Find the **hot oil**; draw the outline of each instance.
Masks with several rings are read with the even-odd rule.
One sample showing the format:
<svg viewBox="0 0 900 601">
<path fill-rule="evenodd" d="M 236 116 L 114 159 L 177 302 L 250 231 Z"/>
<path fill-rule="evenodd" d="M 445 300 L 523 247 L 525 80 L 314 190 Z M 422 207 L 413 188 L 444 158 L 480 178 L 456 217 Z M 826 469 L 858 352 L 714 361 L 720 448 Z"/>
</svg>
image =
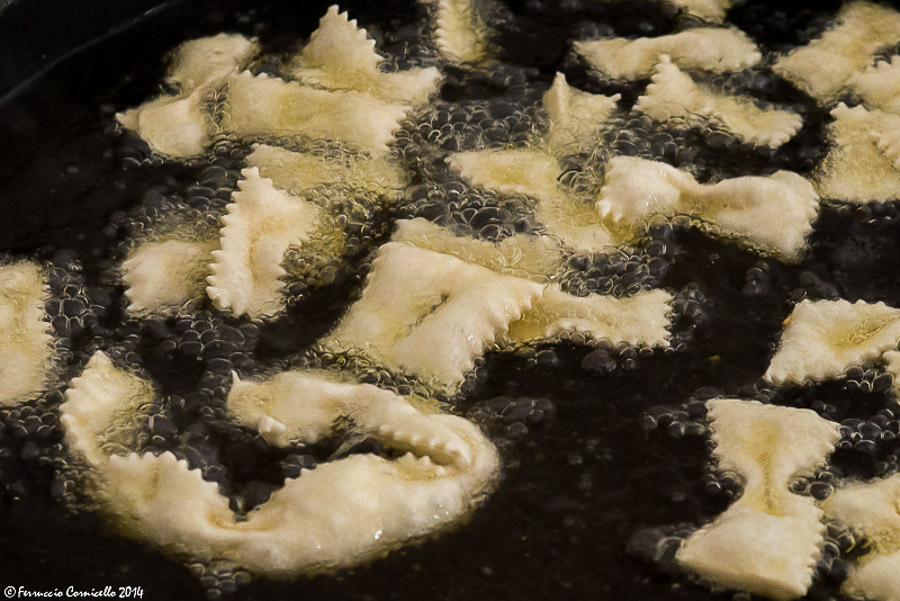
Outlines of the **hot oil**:
<svg viewBox="0 0 900 601">
<path fill-rule="evenodd" d="M 810 253 L 794 266 L 703 234 L 703 224 L 686 216 L 652 221 L 627 249 L 612 253 L 573 253 L 554 277 L 571 294 L 627 294 L 662 286 L 675 294 L 671 349 L 648 351 L 579 339 L 490 352 L 448 407 L 482 425 L 503 453 L 503 482 L 466 524 L 357 568 L 280 583 L 222 567 L 176 561 L 109 531 L 82 493 L 56 417 L 63 384 L 29 404 L 0 412 L 0 563 L 11 584 L 38 587 L 144 586 L 148 598 L 373 599 L 720 599 L 673 572 L 672 555 L 680 539 L 721 512 L 741 491 L 740 477 L 710 469 L 703 400 L 727 394 L 810 408 L 830 419 L 850 419 L 835 466 L 797 483 L 797 493 L 817 495 L 835 478 L 850 473 L 873 475 L 896 469 L 896 447 L 873 430 L 898 430 L 890 394 L 875 375 L 853 373 L 835 384 L 776 391 L 760 381 L 794 300 L 842 297 L 898 303 L 896 257 L 896 210 L 887 204 L 851 210 L 826 204 L 815 226 Z M 266 52 L 292 51 L 313 30 L 326 5 L 270 2 L 260 8 L 236 0 L 225 6 L 176 5 L 121 35 L 72 57 L 11 101 L 1 114 L 12 142 L 0 148 L 0 248 L 45 262 L 52 294 L 47 309 L 59 353 L 58 383 L 68 382 L 99 347 L 119 365 L 152 379 L 160 396 L 137 423 L 135 450 L 171 451 L 218 484 L 236 512 L 252 510 L 290 478 L 339 452 L 371 452 L 365 441 L 348 450 L 335 440 L 314 448 L 270 449 L 255 432 L 229 422 L 224 407 L 233 369 L 247 378 L 294 366 L 341 369 L 404 394 L 421 391 L 419 383 L 378 369 L 361 356 L 309 352 L 362 290 L 375 248 L 387 240 L 397 219 L 423 217 L 462 235 L 496 243 L 512 235 L 548 233 L 533 216 L 535 198 L 492 193 L 462 182 L 443 160 L 452 152 L 537 144 L 547 122 L 537 105 L 557 69 L 565 68 L 571 85 L 597 93 L 622 93 L 627 109 L 647 82 L 600 84 L 559 43 L 568 36 L 659 35 L 674 31 L 679 18 L 654 4 L 514 3 L 492 15 L 505 63 L 478 73 L 449 67 L 439 99 L 405 119 L 391 151 L 411 181 L 402 200 L 388 204 L 372 190 L 322 188 L 312 195 L 343 210 L 337 259 L 323 262 L 292 250 L 285 313 L 261 325 L 198 305 L 169 318 L 138 319 L 128 315 L 115 267 L 136 242 L 176 234 L 197 240 L 213 236 L 251 148 L 243 140 L 217 139 L 210 157 L 179 165 L 154 157 L 136 136 L 114 132 L 113 114 L 158 94 L 166 52 L 185 39 L 229 30 L 259 36 Z M 564 167 L 581 192 L 602 184 L 604 161 L 617 153 L 664 161 L 691 171 L 702 182 L 787 169 L 808 175 L 821 157 L 827 115 L 811 99 L 760 69 L 734 75 L 727 83 L 762 100 L 793 103 L 807 123 L 796 139 L 777 152 L 743 147 L 723 132 L 659 124 L 639 115 L 620 117 L 599 135 L 597 152 L 567 157 Z M 377 38 L 379 48 L 397 68 L 428 63 L 435 53 L 423 36 L 425 11 L 400 3 L 369 3 L 342 6 Z M 773 27 L 771 14 L 740 8 L 733 17 L 767 49 L 783 50 L 796 42 L 790 20 L 809 21 L 809 12 L 791 13 Z M 835 595 L 834 561 L 820 567 L 817 589 Z M 853 546 L 837 525 L 829 531 L 836 557 Z M 273 71 L 277 65 L 258 62 L 256 72 Z"/>
</svg>

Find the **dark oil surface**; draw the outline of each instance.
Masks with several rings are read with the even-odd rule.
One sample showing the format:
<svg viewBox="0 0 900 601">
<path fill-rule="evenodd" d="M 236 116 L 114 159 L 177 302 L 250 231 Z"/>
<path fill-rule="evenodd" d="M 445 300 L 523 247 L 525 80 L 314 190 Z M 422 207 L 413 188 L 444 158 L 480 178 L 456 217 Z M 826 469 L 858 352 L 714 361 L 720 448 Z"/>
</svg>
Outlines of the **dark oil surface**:
<svg viewBox="0 0 900 601">
<path fill-rule="evenodd" d="M 227 373 L 240 368 L 251 374 L 282 365 L 331 328 L 357 292 L 370 254 L 386 235 L 358 251 L 335 280 L 296 296 L 285 315 L 262 327 L 205 308 L 198 317 L 217 331 L 242 332 L 236 350 L 245 355 L 242 365 L 214 363 L 213 356 L 188 352 L 189 333 L 209 328 L 181 318 L 141 324 L 124 316 L 121 285 L 109 274 L 140 217 L 157 195 L 190 200 L 230 184 L 241 167 L 241 145 L 205 164 L 154 163 L 138 140 L 115 131 L 113 114 L 159 94 L 167 52 L 184 40 L 228 30 L 259 36 L 266 52 L 288 52 L 309 35 L 328 6 L 322 2 L 228 0 L 215 3 L 179 2 L 67 59 L 0 107 L 0 248 L 15 257 L 33 257 L 53 265 L 54 309 L 68 317 L 53 323 L 66 351 L 56 389 L 23 408 L 0 411 L 0 584 L 38 589 L 142 586 L 145 599 L 374 600 L 693 600 L 744 598 L 738 593 L 712 593 L 671 568 L 671 552 L 654 555 L 666 533 L 677 538 L 717 516 L 740 491 L 740 483 L 710 471 L 702 401 L 725 393 L 813 409 L 834 420 L 867 420 L 898 403 L 871 365 L 823 385 L 774 390 L 758 380 L 767 366 L 793 303 L 803 298 L 882 301 L 900 308 L 900 229 L 894 204 L 848 207 L 825 201 L 812 236 L 810 253 L 797 265 L 787 265 L 675 224 L 655 226 L 624 265 L 609 257 L 573 258 L 569 285 L 590 292 L 609 281 L 617 293 L 639 287 L 665 287 L 677 295 L 673 353 L 561 343 L 491 354 L 451 409 L 481 423 L 502 451 L 504 466 L 500 487 L 464 525 L 363 566 L 285 583 L 256 578 L 235 588 L 140 543 L 117 537 L 92 510 L 74 510 L 59 466 L 67 457 L 55 412 L 67 381 L 79 372 L 98 339 L 153 377 L 166 399 L 160 409 L 178 433 L 157 448 L 177 448 L 244 509 L 259 503 L 288 476 L 284 461 L 324 461 L 337 447 L 276 453 L 205 406 L 221 409 Z M 504 113 L 503 103 L 534 104 L 560 69 L 572 85 L 597 93 L 622 92 L 626 109 L 648 83 L 621 84 L 595 81 L 569 52 L 572 40 L 607 35 L 662 35 L 681 27 L 684 18 L 661 2 L 509 1 L 494 20 L 502 64 L 489 74 L 450 69 L 440 97 L 445 108 L 486 101 L 487 112 Z M 729 84 L 762 100 L 786 103 L 803 113 L 806 124 L 797 138 L 776 152 L 748 149 L 730 140 L 688 132 L 672 164 L 692 167 L 700 181 L 786 169 L 808 175 L 827 150 L 828 111 L 762 67 L 733 76 Z M 749 2 L 730 11 L 729 18 L 767 51 L 784 51 L 816 36 L 838 5 L 791 9 Z M 379 46 L 385 54 L 403 54 L 405 25 L 422 25 L 426 12 L 412 3 L 371 1 L 341 4 L 363 26 L 383 37 Z M 484 225 L 421 200 L 414 185 L 402 210 L 378 216 L 386 233 L 396 218 L 422 215 L 490 240 L 512 232 L 502 218 Z M 870 477 L 896 471 L 898 445 L 881 438 L 836 453 L 834 474 Z M 626 116 L 621 127 L 638 132 L 632 143 L 610 134 L 611 153 L 653 156 L 656 132 L 640 130 Z M 820 564 L 809 599 L 839 599 L 840 564 L 846 557 Z M 412 158 L 405 165 L 415 185 L 447 184 L 447 173 Z M 439 149 L 424 145 L 403 155 L 437 157 L 458 142 Z M 161 340 L 178 342 L 179 352 L 161 352 Z"/>
</svg>

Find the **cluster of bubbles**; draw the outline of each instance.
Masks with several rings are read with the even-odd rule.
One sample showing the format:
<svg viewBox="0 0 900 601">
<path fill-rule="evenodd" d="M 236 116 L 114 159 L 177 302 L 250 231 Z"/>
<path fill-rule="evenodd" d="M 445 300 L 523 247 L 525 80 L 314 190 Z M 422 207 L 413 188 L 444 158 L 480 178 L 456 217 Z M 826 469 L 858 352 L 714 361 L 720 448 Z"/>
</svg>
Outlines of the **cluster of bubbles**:
<svg viewBox="0 0 900 601">
<path fill-rule="evenodd" d="M 421 184 L 410 189 L 407 200 L 402 209 L 402 214 L 410 218 L 423 217 L 451 230 L 458 235 L 473 237 L 494 242 L 519 233 L 537 233 L 538 227 L 533 216 L 533 199 L 521 198 L 510 198 L 474 188 L 461 181 L 447 181 L 440 184 Z"/>
<path fill-rule="evenodd" d="M 399 155 L 406 159 L 415 160 L 422 176 L 446 177 L 447 168 L 439 158 L 447 153 L 475 151 L 493 147 L 514 146 L 521 147 L 535 142 L 540 132 L 541 123 L 534 108 L 539 95 L 538 90 L 532 90 L 524 98 L 518 94 L 512 99 L 473 100 L 453 103 L 440 101 L 401 121 L 395 142 Z"/>
<path fill-rule="evenodd" d="M 32 404 L 17 406 L 0 411 L 0 481 L 4 485 L 0 490 L 0 501 L 20 501 L 34 494 L 43 495 L 47 489 L 53 498 L 65 501 L 74 499 L 75 481 L 62 471 L 67 462 L 67 452 L 63 443 L 63 432 L 55 409 L 62 400 L 62 394 L 51 393 Z"/>
<path fill-rule="evenodd" d="M 237 591 L 239 587 L 247 584 L 253 580 L 252 574 L 244 570 L 229 568 L 231 567 L 212 566 L 202 563 L 192 563 L 187 566 L 191 573 L 199 582 L 206 592 L 206 598 L 212 601 L 231 595 Z"/>
<path fill-rule="evenodd" d="M 45 312 L 55 337 L 58 360 L 70 366 L 76 363 L 75 348 L 80 340 L 92 333 L 100 324 L 100 319 L 104 309 L 102 304 L 96 304 L 89 293 L 93 292 L 101 303 L 104 299 L 101 290 L 87 290 L 82 275 L 82 264 L 69 253 L 63 252 L 54 253 L 53 266 L 47 276 L 47 283 L 50 289 L 50 294 L 45 304 Z"/>
<path fill-rule="evenodd" d="M 527 438 L 532 431 L 546 428 L 554 422 L 557 411 L 556 402 L 548 398 L 498 396 L 473 406 L 464 416 L 481 425 L 488 433 L 501 450 L 511 450 L 517 442 Z"/>
</svg>

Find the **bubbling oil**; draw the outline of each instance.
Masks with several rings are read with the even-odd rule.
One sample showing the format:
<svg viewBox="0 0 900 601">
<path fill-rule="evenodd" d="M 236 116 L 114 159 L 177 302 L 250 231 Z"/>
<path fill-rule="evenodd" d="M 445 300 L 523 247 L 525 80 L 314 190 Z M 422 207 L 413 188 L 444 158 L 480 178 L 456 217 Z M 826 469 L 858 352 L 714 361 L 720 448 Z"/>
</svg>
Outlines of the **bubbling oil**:
<svg viewBox="0 0 900 601">
<path fill-rule="evenodd" d="M 821 160 L 828 111 L 760 66 L 712 82 L 796 108 L 806 123 L 796 138 L 777 151 L 744 146 L 725 131 L 672 121 L 663 124 L 628 110 L 646 82 L 599 82 L 551 39 L 565 34 L 641 35 L 666 33 L 676 25 L 648 2 L 627 10 L 575 1 L 555 8 L 542 1 L 502 8 L 487 17 L 501 45 L 516 33 L 548 40 L 548 55 L 501 49 L 501 59 L 480 69 L 447 68 L 438 98 L 403 119 L 389 150 L 410 184 L 397 199 L 378 189 L 350 183 L 318 187 L 306 195 L 331 215 L 310 246 L 290 248 L 285 256 L 285 313 L 266 323 L 219 312 L 202 299 L 170 314 L 137 318 L 127 312 L 118 265 L 138 244 L 167 239 L 214 240 L 253 144 L 262 142 L 349 162 L 354 149 L 297 138 L 241 139 L 219 134 L 206 155 L 178 165 L 150 152 L 140 139 L 126 132 L 103 133 L 103 152 L 112 174 L 102 185 L 121 190 L 97 228 L 79 239 L 60 227 L 46 245 L 14 250 L 46 263 L 51 296 L 45 307 L 57 349 L 56 384 L 38 399 L 0 411 L 0 497 L 4 507 L 20 506 L 41 495 L 54 500 L 47 512 L 83 520 L 96 509 L 81 483 L 86 477 L 65 448 L 57 411 L 65 385 L 99 349 L 119 366 L 155 382 L 157 400 L 116 423 L 114 430 L 131 433 L 130 451 L 172 452 L 217 485 L 239 516 L 260 505 L 300 470 L 355 453 L 384 452 L 375 441 L 330 439 L 318 445 L 271 449 L 256 432 L 229 421 L 225 403 L 233 370 L 249 378 L 295 368 L 332 369 L 404 395 L 430 397 L 483 426 L 504 455 L 501 489 L 462 528 L 337 578 L 313 578 L 292 584 L 250 583 L 250 574 L 232 567 L 191 559 L 187 578 L 174 563 L 145 562 L 195 592 L 198 585 L 210 599 L 233 594 L 240 585 L 273 598 L 295 597 L 298 590 L 323 598 L 366 598 L 384 578 L 397 578 L 399 598 L 422 598 L 440 589 L 450 599 L 516 597 L 534 590 L 564 592 L 581 599 L 606 589 L 610 598 L 713 598 L 673 573 L 676 547 L 699 525 L 710 520 L 742 492 L 741 476 L 710 466 L 703 440 L 708 433 L 704 401 L 729 394 L 805 408 L 842 423 L 842 439 L 831 467 L 797 477 L 793 492 L 825 499 L 837 478 L 883 475 L 900 470 L 899 413 L 895 394 L 877 366 L 854 367 L 835 383 L 777 389 L 760 380 L 792 303 L 804 297 L 900 301 L 895 264 L 897 209 L 888 203 L 856 208 L 827 203 L 815 226 L 808 254 L 794 266 L 716 239 L 714 229 L 690 215 L 651 219 L 628 246 L 614 251 L 568 252 L 551 279 L 571 294 L 627 296 L 660 286 L 674 293 L 671 347 L 665 351 L 633 348 L 571 334 L 558 341 L 489 349 L 454 396 L 441 395 L 413 377 L 390 372 L 359 351 L 331 352 L 316 345 L 361 293 L 378 246 L 389 240 L 397 220 L 422 217 L 461 235 L 495 243 L 517 234 L 553 234 L 535 215 L 536 197 L 493 193 L 464 182 L 445 161 L 450 153 L 499 148 L 536 148 L 549 123 L 538 102 L 558 69 L 565 69 L 571 85 L 594 92 L 624 94 L 618 114 L 599 132 L 593 149 L 561 158 L 561 185 L 581 194 L 598 192 L 609 157 L 623 155 L 659 160 L 689 171 L 701 182 L 789 169 L 807 176 Z M 426 9 L 413 18 L 364 19 L 347 6 L 378 43 L 388 72 L 436 63 Z M 269 9 L 244 9 L 222 19 L 274 49 L 249 66 L 254 73 L 278 73 L 280 58 L 314 27 L 282 32 Z M 830 522 L 816 584 L 831 594 L 865 541 L 839 523 Z M 729 15 L 768 49 L 786 49 L 800 44 L 791 27 L 749 6 Z M 116 111 L 139 99 L 120 82 Z M 19 547 L 29 539 L 13 524 L 6 530 Z M 158 85 L 156 66 L 138 88 Z M 91 560 L 116 565 L 118 556 L 94 555 Z M 109 130 L 113 119 L 108 110 L 96 117 Z M 91 153 L 98 133 L 81 134 Z"/>
</svg>

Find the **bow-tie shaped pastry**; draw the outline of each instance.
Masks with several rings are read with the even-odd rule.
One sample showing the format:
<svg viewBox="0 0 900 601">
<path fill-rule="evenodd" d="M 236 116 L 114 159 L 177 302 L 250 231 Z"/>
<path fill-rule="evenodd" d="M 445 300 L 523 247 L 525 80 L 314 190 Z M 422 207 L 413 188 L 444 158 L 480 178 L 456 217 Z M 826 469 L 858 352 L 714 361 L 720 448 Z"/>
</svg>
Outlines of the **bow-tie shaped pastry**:
<svg viewBox="0 0 900 601">
<path fill-rule="evenodd" d="M 877 360 L 900 343 L 900 310 L 882 303 L 850 302 L 845 300 L 829 301 L 814 301 L 804 300 L 796 306 L 788 319 L 778 350 L 773 357 L 764 377 L 775 384 L 800 384 L 812 381 L 821 381 L 840 376 L 846 369 Z"/>
<path fill-rule="evenodd" d="M 209 144 L 213 128 L 208 106 L 209 97 L 223 87 L 228 76 L 242 69 L 258 50 L 256 42 L 237 34 L 220 34 L 215 36 L 185 42 L 177 51 L 167 78 L 169 83 L 178 87 L 180 91 L 177 95 L 164 95 L 117 115 L 118 121 L 126 128 L 137 132 L 154 151 L 173 157 L 190 157 L 201 153 Z"/>
<path fill-rule="evenodd" d="M 385 100 L 408 104 L 419 104 L 426 101 L 436 87 L 440 74 L 435 67 L 417 68 L 389 73 L 381 72 L 379 65 L 385 60 L 375 49 L 375 41 L 369 38 L 366 29 L 357 26 L 356 20 L 350 20 L 347 12 L 341 13 L 337 5 L 332 5 L 320 20 L 319 27 L 312 33 L 309 41 L 296 56 L 290 58 L 286 73 L 301 83 L 331 90 L 351 90 L 367 93 Z"/>
<path fill-rule="evenodd" d="M 590 68 L 603 76 L 613 79 L 635 80 L 650 76 L 662 55 L 670 56 L 671 60 L 687 69 L 710 71 L 720 73 L 739 70 L 757 64 L 762 56 L 757 47 L 746 34 L 735 28 L 695 28 L 668 35 L 633 39 L 619 38 L 575 42 L 574 49 L 584 57 Z"/>
<path fill-rule="evenodd" d="M 823 507 L 828 517 L 839 519 L 849 526 L 863 534 L 870 542 L 872 550 L 860 559 L 843 586 L 844 592 L 855 598 L 865 598 L 874 601 L 900 601 L 900 509 L 900 476 L 895 475 L 887 478 L 870 482 L 856 482 L 840 488 L 825 501 Z"/>
<path fill-rule="evenodd" d="M 822 512 L 812 498 L 792 494 L 788 488 L 792 476 L 801 471 L 814 469 L 825 462 L 840 438 L 839 425 L 822 418 L 810 410 L 780 407 L 736 399 L 716 399 L 708 403 L 715 457 L 720 469 L 737 471 L 745 480 L 743 495 L 711 523 L 692 534 L 678 551 L 676 557 L 679 564 L 717 585 L 746 591 L 781 601 L 803 596 L 811 585 L 816 562 L 820 558 L 825 527 L 821 522 Z"/>
<path fill-rule="evenodd" d="M 376 51 L 364 28 L 360 28 L 335 6 L 329 8 L 307 45 L 288 62 L 284 75 L 295 80 L 289 81 L 263 73 L 255 76 L 244 69 L 258 50 L 256 42 L 239 35 L 221 35 L 189 41 L 178 49 L 168 79 L 180 88 L 180 94 L 163 96 L 116 116 L 123 126 L 136 132 L 157 152 L 175 158 L 191 157 L 202 153 L 209 145 L 213 134 L 218 132 L 253 138 L 291 135 L 317 139 L 337 140 L 371 153 L 384 153 L 400 120 L 411 107 L 425 102 L 437 88 L 440 72 L 433 67 L 385 73 L 378 68 L 383 59 Z M 222 111 L 216 120 L 212 117 L 214 109 Z"/>
<path fill-rule="evenodd" d="M 666 121 L 676 117 L 685 119 L 693 125 L 707 126 L 709 122 L 720 124 L 742 141 L 747 143 L 777 148 L 793 137 L 803 124 L 801 116 L 791 111 L 771 108 L 767 109 L 759 108 L 752 99 L 718 91 L 706 85 L 695 83 L 689 74 L 682 71 L 665 54 L 656 66 L 656 70 L 645 92 L 634 105 L 636 109 L 660 121 Z"/>
<path fill-rule="evenodd" d="M 882 202 L 900 197 L 900 116 L 876 109 L 867 109 L 861 105 L 850 108 L 841 102 L 830 114 L 836 120 L 828 127 L 834 143 L 813 178 L 818 192 L 823 198 L 854 202 Z"/>
<path fill-rule="evenodd" d="M 845 4 L 837 16 L 837 24 L 807 45 L 796 49 L 779 59 L 772 67 L 775 72 L 798 86 L 820 101 L 828 101 L 836 95 L 854 74 L 863 70 L 870 64 L 872 57 L 879 49 L 895 45 L 900 38 L 900 13 L 888 7 L 862 1 Z"/>
<path fill-rule="evenodd" d="M 605 183 L 596 206 L 600 214 L 628 226 L 640 226 L 651 216 L 685 214 L 694 216 L 716 226 L 722 236 L 735 238 L 770 251 L 786 259 L 796 259 L 804 247 L 818 208 L 818 198 L 811 184 L 804 178 L 791 172 L 780 171 L 768 176 L 748 176 L 726 179 L 714 184 L 698 184 L 691 174 L 664 163 L 633 157 L 620 156 L 612 158 L 607 167 Z"/>
</svg>

